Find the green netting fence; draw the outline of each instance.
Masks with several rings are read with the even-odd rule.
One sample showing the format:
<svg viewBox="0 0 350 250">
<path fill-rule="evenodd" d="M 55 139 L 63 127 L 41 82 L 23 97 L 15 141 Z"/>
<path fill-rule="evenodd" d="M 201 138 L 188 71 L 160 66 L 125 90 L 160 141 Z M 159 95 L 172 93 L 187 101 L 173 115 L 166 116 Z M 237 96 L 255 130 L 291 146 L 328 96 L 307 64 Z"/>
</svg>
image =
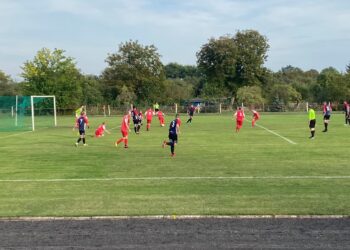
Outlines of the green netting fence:
<svg viewBox="0 0 350 250">
<path fill-rule="evenodd" d="M 36 128 L 47 127 L 52 127 L 55 125 L 54 108 L 54 99 L 52 98 L 35 96 L 33 99 L 31 96 L 0 96 L 0 131 L 28 131 L 33 129 L 33 120 Z M 34 121 L 32 118 L 32 102 L 33 100 L 34 116 Z"/>
</svg>

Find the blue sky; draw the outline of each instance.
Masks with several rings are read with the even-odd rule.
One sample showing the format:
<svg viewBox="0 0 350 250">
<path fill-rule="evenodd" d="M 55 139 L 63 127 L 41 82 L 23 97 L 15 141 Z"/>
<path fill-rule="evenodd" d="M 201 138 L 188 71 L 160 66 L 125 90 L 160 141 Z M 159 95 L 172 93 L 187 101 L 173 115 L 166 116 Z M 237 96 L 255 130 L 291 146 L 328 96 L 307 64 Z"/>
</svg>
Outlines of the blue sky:
<svg viewBox="0 0 350 250">
<path fill-rule="evenodd" d="M 105 60 L 108 54 L 116 52 L 120 43 L 132 39 L 146 45 L 154 44 L 162 56 L 163 63 L 176 62 L 183 64 L 196 64 L 196 52 L 212 37 L 218 37 L 227 34 L 235 34 L 237 30 L 254 29 L 267 37 L 270 45 L 266 66 L 276 72 L 288 64 L 305 70 L 314 69 L 319 70 L 332 66 L 343 72 L 350 61 L 350 0 L 297 0 L 293 1 L 275 0 L 148 0 L 0 0 L 0 69 L 18 80 L 21 67 L 26 60 L 32 60 L 38 50 L 44 47 L 64 49 L 67 55 L 75 58 L 78 66 L 84 74 L 99 74 L 106 66 Z"/>
</svg>

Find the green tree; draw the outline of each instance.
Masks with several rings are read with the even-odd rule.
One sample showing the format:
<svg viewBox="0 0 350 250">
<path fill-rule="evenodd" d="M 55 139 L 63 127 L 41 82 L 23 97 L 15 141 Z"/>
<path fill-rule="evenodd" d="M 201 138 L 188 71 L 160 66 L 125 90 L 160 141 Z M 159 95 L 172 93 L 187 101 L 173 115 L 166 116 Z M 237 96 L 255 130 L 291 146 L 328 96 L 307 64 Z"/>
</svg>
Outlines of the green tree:
<svg viewBox="0 0 350 250">
<path fill-rule="evenodd" d="M 257 86 L 244 86 L 240 88 L 239 88 L 237 92 L 237 100 L 239 104 L 244 103 L 245 106 L 251 106 L 260 105 L 264 103 L 264 99 L 262 96 L 262 91 L 261 87 Z"/>
<path fill-rule="evenodd" d="M 294 88 L 290 85 L 282 84 L 275 84 L 270 88 L 269 93 L 271 102 L 273 102 L 277 100 L 279 103 L 283 103 L 286 104 L 290 102 L 295 102 L 297 103 L 301 101 L 301 94 Z"/>
<path fill-rule="evenodd" d="M 164 67 L 166 78 L 176 79 L 177 78 L 183 79 L 188 78 L 200 77 L 200 74 L 198 69 L 196 66 L 188 65 L 181 65 L 177 63 L 170 63 L 164 66 Z"/>
<path fill-rule="evenodd" d="M 222 37 L 218 39 L 211 38 L 208 43 L 203 45 L 200 50 L 197 54 L 197 64 L 199 69 L 203 74 L 205 78 L 205 83 L 202 87 L 202 95 L 206 96 L 221 97 L 226 94 L 233 90 L 234 83 L 233 82 L 235 75 L 235 68 L 237 57 L 237 48 L 232 37 L 227 35 Z"/>
<path fill-rule="evenodd" d="M 17 95 L 18 93 L 18 91 L 16 83 L 12 80 L 10 76 L 5 74 L 4 72 L 0 70 L 0 96 L 10 96 Z"/>
<path fill-rule="evenodd" d="M 267 53 L 269 46 L 267 42 L 267 37 L 260 35 L 258 31 L 252 30 L 247 30 L 243 31 L 238 31 L 234 37 L 234 41 L 237 47 L 236 75 L 236 80 L 241 86 L 246 85 L 255 85 L 260 84 L 265 71 L 266 70 L 263 65 L 267 58 Z"/>
<path fill-rule="evenodd" d="M 273 80 L 272 85 L 278 83 L 290 85 L 298 91 L 301 95 L 302 100 L 308 100 L 310 101 L 313 97 L 312 90 L 311 92 L 311 87 L 317 82 L 317 78 L 319 73 L 315 70 L 310 70 L 305 72 L 299 68 L 288 65 L 276 73 L 273 74 Z"/>
<path fill-rule="evenodd" d="M 163 97 L 164 97 L 163 103 L 170 104 L 176 103 L 180 103 L 182 101 L 190 99 L 193 95 L 194 85 L 191 84 L 181 79 L 167 79 L 165 82 L 165 89 Z"/>
<path fill-rule="evenodd" d="M 24 79 L 22 86 L 23 94 L 28 95 L 55 95 L 57 99 L 57 105 L 62 108 L 73 107 L 81 104 L 82 99 L 81 74 L 77 68 L 73 58 L 64 56 L 64 50 L 56 49 L 52 51 L 46 48 L 43 48 L 38 52 L 32 61 L 26 61 L 22 67 L 23 73 L 21 74 Z"/>
<path fill-rule="evenodd" d="M 121 89 L 120 93 L 117 97 L 117 101 L 119 105 L 124 105 L 128 107 L 129 105 L 134 103 L 136 99 L 136 95 L 131 91 L 124 85 L 123 85 Z"/>
<path fill-rule="evenodd" d="M 313 86 L 313 90 L 317 102 L 329 101 L 334 102 L 341 102 L 346 99 L 349 95 L 349 87 L 346 83 L 345 78 L 342 74 L 333 67 L 329 67 L 321 71 L 317 79 L 317 83 Z"/>
<path fill-rule="evenodd" d="M 234 95 L 239 87 L 245 86 L 264 85 L 268 71 L 263 65 L 267 58 L 267 51 L 269 47 L 266 37 L 261 35 L 256 31 L 252 30 L 238 31 L 234 37 L 229 35 L 221 37 L 218 39 L 211 38 L 208 43 L 203 45 L 197 55 L 197 65 L 205 78 L 205 82 L 202 87 L 204 92 L 211 93 L 213 95 L 229 93 L 229 96 Z"/>
<path fill-rule="evenodd" d="M 107 56 L 106 62 L 109 64 L 102 74 L 102 79 L 105 85 L 105 96 L 112 101 L 116 101 L 117 97 L 121 94 L 123 86 L 126 86 L 129 92 L 133 92 L 136 96 L 136 103 L 152 103 L 159 100 L 164 90 L 164 81 L 165 79 L 164 68 L 160 60 L 160 56 L 155 45 L 145 46 L 138 43 L 138 41 L 129 41 L 120 44 L 118 52 Z"/>
<path fill-rule="evenodd" d="M 104 100 L 102 94 L 102 86 L 100 81 L 98 77 L 94 75 L 84 75 L 81 80 L 82 84 L 82 99 L 83 97 L 82 103 L 86 104 L 87 105 L 96 105 L 104 103 Z"/>
</svg>

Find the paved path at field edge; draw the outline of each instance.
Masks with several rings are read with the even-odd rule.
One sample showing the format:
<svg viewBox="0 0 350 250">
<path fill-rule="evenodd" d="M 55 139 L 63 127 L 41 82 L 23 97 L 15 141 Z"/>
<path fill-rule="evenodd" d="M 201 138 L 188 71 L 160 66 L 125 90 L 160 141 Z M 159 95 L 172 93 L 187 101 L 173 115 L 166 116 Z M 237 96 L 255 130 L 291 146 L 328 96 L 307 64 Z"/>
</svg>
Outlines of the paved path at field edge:
<svg viewBox="0 0 350 250">
<path fill-rule="evenodd" d="M 350 249 L 350 216 L 328 217 L 308 217 L 303 216 L 286 218 L 266 217 L 227 217 L 187 218 L 171 216 L 158 218 L 145 217 L 132 218 L 114 217 L 76 217 L 65 218 L 59 217 L 35 217 L 7 218 L 0 219 L 0 249 L 230 249 L 234 248 L 245 249 Z"/>
</svg>

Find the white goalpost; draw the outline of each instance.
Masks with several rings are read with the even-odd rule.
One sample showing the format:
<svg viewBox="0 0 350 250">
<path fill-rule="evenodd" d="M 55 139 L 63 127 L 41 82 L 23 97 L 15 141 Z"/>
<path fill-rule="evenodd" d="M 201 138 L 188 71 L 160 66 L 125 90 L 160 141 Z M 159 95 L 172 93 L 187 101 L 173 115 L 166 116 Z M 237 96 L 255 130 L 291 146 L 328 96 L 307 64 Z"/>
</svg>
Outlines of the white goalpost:
<svg viewBox="0 0 350 250">
<path fill-rule="evenodd" d="M 37 98 L 52 98 L 53 100 L 53 107 L 54 125 L 56 128 L 57 124 L 57 120 L 56 103 L 56 97 L 52 95 L 53 96 L 30 96 L 31 109 L 32 127 L 32 131 L 35 131 L 35 114 L 34 99 Z"/>
</svg>

